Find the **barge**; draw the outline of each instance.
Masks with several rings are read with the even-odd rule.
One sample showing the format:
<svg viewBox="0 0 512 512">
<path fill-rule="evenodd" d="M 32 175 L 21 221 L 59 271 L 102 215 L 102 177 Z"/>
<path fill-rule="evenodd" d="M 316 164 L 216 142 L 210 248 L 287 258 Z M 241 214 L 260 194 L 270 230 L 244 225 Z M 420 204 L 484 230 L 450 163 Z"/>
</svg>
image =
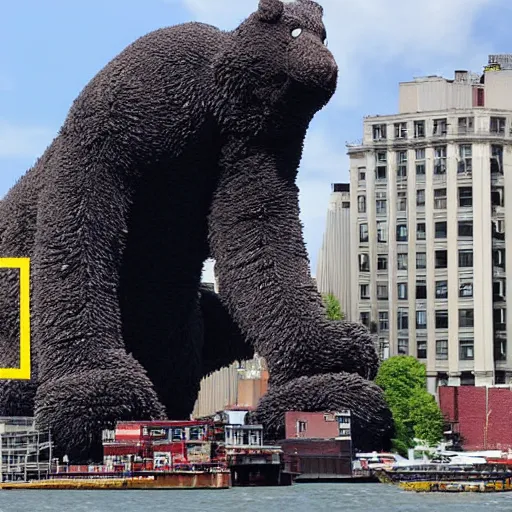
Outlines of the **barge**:
<svg viewBox="0 0 512 512">
<path fill-rule="evenodd" d="M 426 462 L 418 462 L 408 461 L 388 467 L 384 466 L 373 469 L 380 482 L 394 484 L 406 491 L 427 492 L 503 492 L 512 491 L 512 469 L 505 464 L 490 463 L 483 457 L 475 457 L 460 455 Z"/>
</svg>

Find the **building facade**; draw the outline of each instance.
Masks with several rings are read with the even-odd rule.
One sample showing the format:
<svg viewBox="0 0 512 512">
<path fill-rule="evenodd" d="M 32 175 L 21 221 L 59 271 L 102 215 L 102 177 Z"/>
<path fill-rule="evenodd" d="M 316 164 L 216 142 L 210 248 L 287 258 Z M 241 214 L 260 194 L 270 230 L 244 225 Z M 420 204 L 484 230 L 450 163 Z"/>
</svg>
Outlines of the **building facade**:
<svg viewBox="0 0 512 512">
<path fill-rule="evenodd" d="M 365 118 L 363 140 L 349 146 L 351 205 L 351 258 L 353 299 L 351 316 L 378 331 L 380 354 L 411 354 L 426 363 L 429 390 L 434 393 L 438 385 L 486 385 L 512 382 L 512 309 L 506 306 L 512 299 L 512 286 L 507 286 L 507 270 L 512 268 L 512 247 L 506 229 L 512 222 L 512 58 L 492 55 L 482 76 L 456 70 L 454 79 L 426 77 L 400 84 L 398 114 Z"/>
<path fill-rule="evenodd" d="M 350 213 L 350 184 L 346 183 L 333 183 L 328 207 L 325 231 L 317 262 L 316 283 L 318 291 L 323 294 L 332 294 L 338 299 L 346 320 L 352 320 L 352 300 L 354 295 L 351 288 L 351 265 L 350 256 L 351 252 L 350 241 L 351 220 Z"/>
</svg>

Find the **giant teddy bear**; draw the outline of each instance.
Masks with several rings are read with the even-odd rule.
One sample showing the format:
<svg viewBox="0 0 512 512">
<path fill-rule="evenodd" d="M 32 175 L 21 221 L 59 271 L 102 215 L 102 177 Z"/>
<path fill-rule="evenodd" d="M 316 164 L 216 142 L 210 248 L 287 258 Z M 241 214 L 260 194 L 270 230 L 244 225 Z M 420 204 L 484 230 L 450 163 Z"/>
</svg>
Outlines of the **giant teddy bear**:
<svg viewBox="0 0 512 512">
<path fill-rule="evenodd" d="M 0 415 L 35 415 L 39 428 L 51 430 L 57 452 L 78 461 L 98 457 L 102 430 L 118 420 L 185 418 L 190 414 L 203 376 L 236 360 L 252 357 L 254 350 L 266 359 L 271 377 L 269 393 L 262 399 L 252 419 L 263 422 L 272 438 L 283 434 L 283 411 L 352 409 L 354 445 L 362 449 L 386 447 L 392 433 L 392 420 L 379 388 L 372 382 L 379 364 L 368 330 L 357 323 L 327 321 L 320 297 L 311 280 L 300 220 L 296 178 L 307 128 L 314 115 L 334 95 L 338 68 L 327 46 L 321 6 L 310 0 L 283 3 L 279 0 L 260 0 L 257 10 L 234 30 L 226 33 L 203 23 L 188 23 L 154 31 L 131 44 L 94 77 L 75 100 L 60 131 L 38 162 L 21 178 L 0 203 L 0 255 L 31 257 L 32 380 L 0 382 Z M 18 277 L 12 269 L 0 272 L 0 366 L 15 366 L 18 362 Z M 200 288 L 203 261 L 215 258 L 221 296 Z"/>
</svg>

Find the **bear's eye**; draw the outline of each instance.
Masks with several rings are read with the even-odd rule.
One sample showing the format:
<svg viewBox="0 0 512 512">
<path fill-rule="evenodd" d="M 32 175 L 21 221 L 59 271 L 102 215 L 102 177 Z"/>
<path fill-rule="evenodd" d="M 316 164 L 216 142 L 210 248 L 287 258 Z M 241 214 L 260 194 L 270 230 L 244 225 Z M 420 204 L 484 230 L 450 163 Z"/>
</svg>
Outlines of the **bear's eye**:
<svg viewBox="0 0 512 512">
<path fill-rule="evenodd" d="M 328 44 L 328 40 L 326 37 L 323 41 L 323 43 L 327 48 Z"/>
<path fill-rule="evenodd" d="M 294 38 L 296 38 L 300 36 L 302 32 L 302 29 L 300 28 L 296 28 L 291 31 L 291 36 Z"/>
</svg>

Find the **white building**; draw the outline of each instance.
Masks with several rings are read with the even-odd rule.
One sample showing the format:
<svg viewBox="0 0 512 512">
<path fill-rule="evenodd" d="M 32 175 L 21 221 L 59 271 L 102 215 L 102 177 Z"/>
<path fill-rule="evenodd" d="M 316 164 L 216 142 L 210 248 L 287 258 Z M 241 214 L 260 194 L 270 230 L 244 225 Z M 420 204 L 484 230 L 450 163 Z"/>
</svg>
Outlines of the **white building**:
<svg viewBox="0 0 512 512">
<path fill-rule="evenodd" d="M 393 355 L 403 353 L 413 355 L 426 363 L 429 389 L 433 393 L 439 384 L 486 385 L 512 382 L 512 327 L 512 309 L 505 306 L 512 301 L 512 286 L 507 286 L 506 269 L 512 269 L 512 246 L 504 228 L 512 224 L 512 55 L 491 56 L 482 76 L 458 70 L 452 80 L 431 76 L 400 84 L 398 114 L 365 118 L 363 140 L 349 146 L 351 206 L 351 258 L 353 299 L 351 317 L 378 328 L 380 349 Z"/>
<path fill-rule="evenodd" d="M 325 232 L 317 263 L 316 281 L 319 292 L 323 294 L 333 294 L 338 300 L 347 320 L 357 320 L 357 317 L 352 318 L 352 302 L 354 295 L 351 288 L 350 232 L 351 228 L 350 218 L 350 185 L 345 183 L 335 183 L 332 187 L 328 208 Z"/>
</svg>

